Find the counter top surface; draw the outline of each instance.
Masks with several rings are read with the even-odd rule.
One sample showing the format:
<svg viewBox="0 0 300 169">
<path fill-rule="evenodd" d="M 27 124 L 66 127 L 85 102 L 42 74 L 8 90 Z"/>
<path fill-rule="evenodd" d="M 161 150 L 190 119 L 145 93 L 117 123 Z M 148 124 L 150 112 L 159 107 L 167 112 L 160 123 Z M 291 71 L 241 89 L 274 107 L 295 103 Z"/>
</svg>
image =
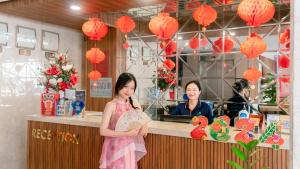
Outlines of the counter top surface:
<svg viewBox="0 0 300 169">
<path fill-rule="evenodd" d="M 100 127 L 101 122 L 102 118 L 102 113 L 100 112 L 89 112 L 85 114 L 85 117 L 69 117 L 47 116 L 43 116 L 39 114 L 26 115 L 26 119 L 29 121 L 36 121 L 52 123 L 64 124 L 81 126 L 94 127 Z M 152 121 L 148 124 L 149 128 L 149 133 L 162 135 L 175 136 L 180 137 L 191 138 L 190 133 L 195 127 L 191 124 L 183 123 L 168 122 L 160 121 Z M 280 149 L 289 149 L 289 135 L 287 134 L 281 134 L 284 139 L 284 145 L 280 146 Z M 231 127 L 230 130 L 231 139 L 226 142 L 232 143 L 236 143 L 235 139 L 234 141 L 234 136 L 241 131 L 236 131 L 235 128 Z M 209 134 L 209 128 L 207 127 L 205 128 L 207 135 L 208 135 L 207 140 L 214 140 Z M 259 146 L 266 147 L 271 147 L 269 144 L 261 143 L 260 142 Z M 255 139 L 258 139 L 261 134 L 253 134 L 255 135 Z"/>
</svg>

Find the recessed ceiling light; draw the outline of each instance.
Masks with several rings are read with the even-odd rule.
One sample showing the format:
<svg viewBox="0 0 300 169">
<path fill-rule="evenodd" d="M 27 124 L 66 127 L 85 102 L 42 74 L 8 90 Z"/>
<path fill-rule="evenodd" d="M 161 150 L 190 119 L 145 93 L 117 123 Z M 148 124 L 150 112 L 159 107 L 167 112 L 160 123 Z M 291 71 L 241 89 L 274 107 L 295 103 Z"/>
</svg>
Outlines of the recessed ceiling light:
<svg viewBox="0 0 300 169">
<path fill-rule="evenodd" d="M 232 36 L 235 36 L 237 34 L 234 32 L 230 32 L 231 37 Z"/>
<path fill-rule="evenodd" d="M 182 40 L 183 39 L 182 36 L 178 36 L 178 40 Z"/>
<path fill-rule="evenodd" d="M 80 6 L 76 5 L 72 5 L 71 4 L 70 9 L 73 10 L 77 11 L 81 9 Z"/>
</svg>

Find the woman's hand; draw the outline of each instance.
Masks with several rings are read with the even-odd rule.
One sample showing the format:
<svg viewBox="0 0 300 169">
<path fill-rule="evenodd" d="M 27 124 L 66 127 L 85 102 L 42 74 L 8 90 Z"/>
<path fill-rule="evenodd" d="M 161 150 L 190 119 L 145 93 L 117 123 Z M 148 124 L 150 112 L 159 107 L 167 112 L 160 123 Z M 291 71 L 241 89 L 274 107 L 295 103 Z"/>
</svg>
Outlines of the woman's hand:
<svg viewBox="0 0 300 169">
<path fill-rule="evenodd" d="M 148 127 L 149 126 L 145 125 L 139 130 L 139 135 L 140 135 L 144 137 L 146 137 L 148 133 Z"/>
<path fill-rule="evenodd" d="M 127 136 L 132 136 L 133 137 L 138 135 L 140 130 L 141 129 L 133 129 L 127 132 Z"/>
</svg>

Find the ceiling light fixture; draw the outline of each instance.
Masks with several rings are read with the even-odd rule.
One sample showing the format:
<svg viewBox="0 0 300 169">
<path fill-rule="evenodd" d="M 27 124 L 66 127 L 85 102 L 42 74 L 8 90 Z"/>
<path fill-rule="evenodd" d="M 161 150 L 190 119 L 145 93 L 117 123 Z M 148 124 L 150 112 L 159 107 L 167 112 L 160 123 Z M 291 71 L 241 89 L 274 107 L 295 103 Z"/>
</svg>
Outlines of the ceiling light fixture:
<svg viewBox="0 0 300 169">
<path fill-rule="evenodd" d="M 80 6 L 76 5 L 71 5 L 70 8 L 72 10 L 79 11 L 81 9 Z"/>
</svg>

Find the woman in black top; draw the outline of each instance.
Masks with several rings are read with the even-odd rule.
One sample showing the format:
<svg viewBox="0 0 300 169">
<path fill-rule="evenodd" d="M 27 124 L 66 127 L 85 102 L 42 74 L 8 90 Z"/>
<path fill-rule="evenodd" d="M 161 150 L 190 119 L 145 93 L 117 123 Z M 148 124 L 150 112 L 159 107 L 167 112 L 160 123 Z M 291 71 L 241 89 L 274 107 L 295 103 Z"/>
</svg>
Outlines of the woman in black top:
<svg viewBox="0 0 300 169">
<path fill-rule="evenodd" d="M 234 118 L 238 116 L 239 112 L 244 109 L 248 110 L 248 107 L 247 102 L 249 98 L 249 84 L 247 80 L 245 79 L 241 79 L 238 83 L 237 81 L 233 87 L 236 90 L 233 90 L 234 95 L 229 100 L 228 99 L 229 103 L 227 103 L 227 114 L 226 114 L 230 119 L 230 126 L 234 126 Z"/>
</svg>

